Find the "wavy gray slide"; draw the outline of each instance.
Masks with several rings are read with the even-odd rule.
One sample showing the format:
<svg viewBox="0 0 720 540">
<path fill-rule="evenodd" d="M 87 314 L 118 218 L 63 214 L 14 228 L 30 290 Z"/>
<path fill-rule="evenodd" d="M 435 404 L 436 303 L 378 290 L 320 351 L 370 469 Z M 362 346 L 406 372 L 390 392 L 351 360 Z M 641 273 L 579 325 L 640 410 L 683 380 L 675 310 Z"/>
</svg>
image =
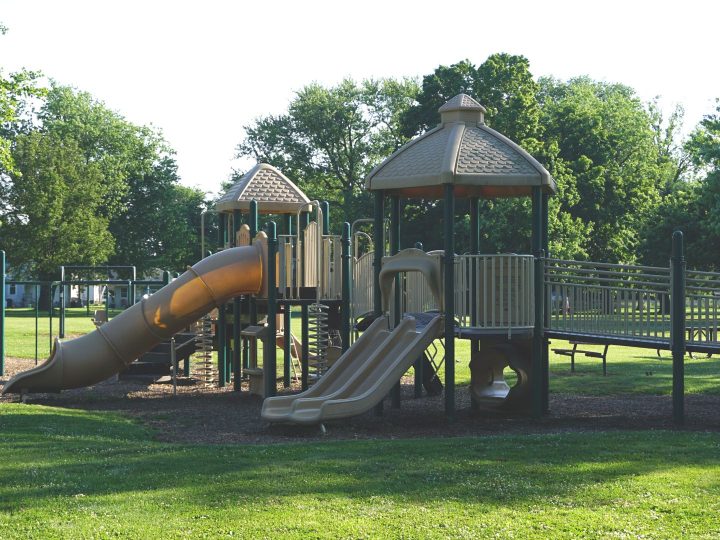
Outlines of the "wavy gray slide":
<svg viewBox="0 0 720 540">
<path fill-rule="evenodd" d="M 443 327 L 442 316 L 438 314 L 423 330 L 417 332 L 414 318 L 405 318 L 392 330 L 388 330 L 389 322 L 387 317 L 378 318 L 336 362 L 328 372 L 310 389 L 297 395 L 266 398 L 262 408 L 262 418 L 271 422 L 284 422 L 300 424 L 315 424 L 328 420 L 358 415 L 370 409 L 382 400 L 392 387 L 413 364 L 431 343 L 440 336 Z"/>
</svg>

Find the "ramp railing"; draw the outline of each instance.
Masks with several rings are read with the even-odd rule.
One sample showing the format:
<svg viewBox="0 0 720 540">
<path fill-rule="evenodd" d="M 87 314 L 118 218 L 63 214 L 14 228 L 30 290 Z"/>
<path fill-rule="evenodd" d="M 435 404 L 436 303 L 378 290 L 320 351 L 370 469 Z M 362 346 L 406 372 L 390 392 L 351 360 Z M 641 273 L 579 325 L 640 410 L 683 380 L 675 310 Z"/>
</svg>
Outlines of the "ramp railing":
<svg viewBox="0 0 720 540">
<path fill-rule="evenodd" d="M 695 271 L 686 271 L 686 282 L 685 286 L 686 300 L 685 304 L 687 343 L 702 343 L 707 342 L 716 344 L 720 341 L 718 337 L 718 319 L 720 315 L 720 273 Z"/>
<path fill-rule="evenodd" d="M 605 335 L 661 339 L 670 339 L 670 268 L 552 259 L 545 259 L 546 326 L 548 330 L 601 336 Z"/>
</svg>

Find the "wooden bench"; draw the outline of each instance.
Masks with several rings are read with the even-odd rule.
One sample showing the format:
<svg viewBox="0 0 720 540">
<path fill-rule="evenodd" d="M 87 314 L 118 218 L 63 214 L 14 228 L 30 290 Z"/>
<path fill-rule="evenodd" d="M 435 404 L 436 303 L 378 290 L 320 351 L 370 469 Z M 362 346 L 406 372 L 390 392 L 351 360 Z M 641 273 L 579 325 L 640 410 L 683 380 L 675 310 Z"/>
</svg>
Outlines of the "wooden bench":
<svg viewBox="0 0 720 540">
<path fill-rule="evenodd" d="M 583 347 L 581 346 L 593 345 L 593 343 L 578 341 L 568 341 L 573 346 L 572 349 L 556 348 L 552 349 L 556 354 L 570 357 L 571 361 L 571 372 L 575 372 L 575 354 L 584 354 L 586 357 L 601 358 L 603 366 L 603 375 L 606 376 L 607 372 L 606 358 L 609 345 L 604 343 L 604 350 L 601 352 L 578 348 L 578 346 Z"/>
</svg>

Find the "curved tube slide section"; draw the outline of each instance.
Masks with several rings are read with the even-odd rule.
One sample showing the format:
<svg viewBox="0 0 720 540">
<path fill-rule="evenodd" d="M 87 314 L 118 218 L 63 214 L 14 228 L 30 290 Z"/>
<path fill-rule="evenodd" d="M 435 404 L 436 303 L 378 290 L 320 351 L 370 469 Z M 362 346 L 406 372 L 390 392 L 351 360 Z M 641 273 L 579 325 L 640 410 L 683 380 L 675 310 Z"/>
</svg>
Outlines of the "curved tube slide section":
<svg viewBox="0 0 720 540">
<path fill-rule="evenodd" d="M 13 377 L 5 384 L 2 393 L 21 393 L 54 392 L 91 385 L 104 380 L 123 369 L 144 353 L 198 319 L 206 313 L 238 295 L 260 293 L 264 288 L 264 264 L 267 258 L 266 244 L 261 239 L 252 245 L 224 250 L 200 261 L 171 283 L 156 293 L 129 308 L 91 333 L 69 341 L 56 341 L 51 357 L 42 365 Z"/>
<path fill-rule="evenodd" d="M 388 330 L 388 317 L 378 318 L 315 385 L 305 392 L 296 395 L 265 398 L 262 409 L 262 418 L 271 422 L 287 422 L 299 424 L 314 424 L 329 420 L 358 415 L 368 410 L 381 401 L 393 386 L 421 355 L 434 339 L 440 336 L 443 328 L 443 318 L 439 314 L 421 331 L 416 331 L 416 321 L 411 318 L 403 319 L 395 329 Z"/>
</svg>

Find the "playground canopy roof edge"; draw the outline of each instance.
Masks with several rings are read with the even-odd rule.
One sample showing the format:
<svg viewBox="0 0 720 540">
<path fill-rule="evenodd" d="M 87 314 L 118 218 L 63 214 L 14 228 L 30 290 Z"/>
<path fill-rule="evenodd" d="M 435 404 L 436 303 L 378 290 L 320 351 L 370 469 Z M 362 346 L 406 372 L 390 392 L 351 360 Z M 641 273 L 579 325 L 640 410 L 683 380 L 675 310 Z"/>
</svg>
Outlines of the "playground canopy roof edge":
<svg viewBox="0 0 720 540">
<path fill-rule="evenodd" d="M 369 190 L 384 190 L 397 195 L 411 197 L 442 198 L 443 184 L 454 183 L 456 197 L 480 197 L 485 198 L 526 196 L 531 194 L 533 186 L 540 186 L 545 193 L 553 194 L 556 190 L 555 182 L 549 173 L 540 163 L 521 147 L 500 133 L 486 126 L 484 120 L 485 108 L 473 98 L 465 94 L 458 94 L 440 107 L 441 121 L 439 125 L 407 143 L 370 172 L 365 181 L 365 187 Z"/>
<path fill-rule="evenodd" d="M 303 191 L 281 172 L 271 165 L 264 163 L 258 163 L 231 187 L 227 191 L 216 203 L 215 208 L 217 212 L 230 212 L 237 210 L 244 212 L 249 212 L 251 200 L 256 200 L 259 214 L 295 214 L 300 210 L 310 212 L 310 201 Z"/>
</svg>

